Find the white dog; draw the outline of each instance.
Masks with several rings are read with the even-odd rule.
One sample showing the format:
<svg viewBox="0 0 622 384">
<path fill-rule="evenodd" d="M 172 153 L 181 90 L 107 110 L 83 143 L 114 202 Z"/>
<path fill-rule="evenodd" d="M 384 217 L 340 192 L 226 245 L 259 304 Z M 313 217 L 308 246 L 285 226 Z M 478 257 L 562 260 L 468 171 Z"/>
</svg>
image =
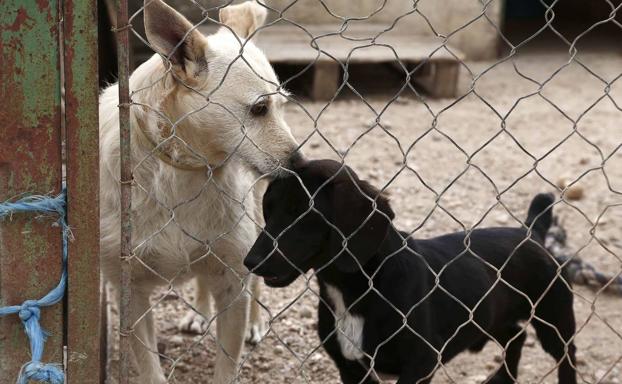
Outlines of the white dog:
<svg viewBox="0 0 622 384">
<path fill-rule="evenodd" d="M 265 21 L 266 10 L 256 3 L 246 3 L 221 10 L 221 22 L 228 26 L 209 36 L 202 35 L 187 19 L 160 0 L 146 0 L 144 13 L 146 34 L 153 49 L 158 53 L 135 70 L 130 79 L 132 95 L 131 120 L 131 149 L 135 183 L 132 189 L 132 231 L 134 250 L 132 261 L 132 321 L 134 325 L 131 346 L 132 381 L 140 384 L 163 383 L 167 381 L 160 366 L 150 296 L 158 286 L 170 286 L 194 278 L 198 287 L 193 307 L 203 314 L 208 314 L 211 294 L 218 312 L 217 335 L 219 346 L 213 383 L 220 384 L 232 382 L 236 375 L 249 317 L 248 272 L 241 263 L 257 236 L 256 173 L 276 173 L 303 157 L 283 117 L 283 105 L 286 100 L 279 88 L 277 77 L 263 53 L 248 41 L 240 58 L 241 42 L 231 30 L 244 39 Z M 100 150 L 101 246 L 102 268 L 105 280 L 118 285 L 120 270 L 120 188 L 118 103 L 118 85 L 105 89 L 100 98 Z M 182 321 L 180 328 L 205 331 L 205 318 L 192 310 Z"/>
</svg>

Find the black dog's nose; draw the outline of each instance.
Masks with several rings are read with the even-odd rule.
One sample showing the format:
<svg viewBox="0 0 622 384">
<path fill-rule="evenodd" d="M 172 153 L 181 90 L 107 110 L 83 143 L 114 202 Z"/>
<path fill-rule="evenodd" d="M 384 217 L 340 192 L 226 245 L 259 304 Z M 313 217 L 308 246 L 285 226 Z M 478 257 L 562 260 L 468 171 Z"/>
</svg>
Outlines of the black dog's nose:
<svg viewBox="0 0 622 384">
<path fill-rule="evenodd" d="M 250 271 L 253 272 L 260 262 L 260 260 L 258 257 L 254 257 L 253 253 L 249 253 L 245 258 L 243 262 L 244 266 Z"/>
</svg>

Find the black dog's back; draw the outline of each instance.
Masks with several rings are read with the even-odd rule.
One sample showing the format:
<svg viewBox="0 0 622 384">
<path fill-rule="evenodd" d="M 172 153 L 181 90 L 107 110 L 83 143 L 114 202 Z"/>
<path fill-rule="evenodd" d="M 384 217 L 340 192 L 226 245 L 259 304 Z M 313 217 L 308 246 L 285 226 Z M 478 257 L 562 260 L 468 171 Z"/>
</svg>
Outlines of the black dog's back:
<svg viewBox="0 0 622 384">
<path fill-rule="evenodd" d="M 533 275 L 544 274 L 543 278 L 550 281 L 551 273 L 555 273 L 557 266 L 543 246 L 544 238 L 553 221 L 551 207 L 554 201 L 552 194 L 537 194 L 531 202 L 525 223 L 526 227 L 532 229 L 503 227 L 476 229 L 469 233 L 459 232 L 424 240 L 412 240 L 413 246 L 436 273 L 445 269 L 441 277 L 441 283 L 444 275 L 449 284 L 454 277 L 458 279 L 471 273 L 482 272 L 489 277 L 489 286 L 498 280 L 497 271 L 501 272 L 502 285 L 510 284 L 515 288 L 528 294 L 530 298 L 538 296 L 542 293 L 531 284 Z"/>
<path fill-rule="evenodd" d="M 431 272 L 428 279 L 432 293 L 429 298 L 431 309 L 438 308 L 453 313 L 452 318 L 441 318 L 437 319 L 444 331 L 438 341 L 440 347 L 455 334 L 463 324 L 468 323 L 472 311 L 474 324 L 461 328 L 459 334 L 446 348 L 448 358 L 467 347 L 472 350 L 480 350 L 488 339 L 478 330 L 479 326 L 494 335 L 503 332 L 503 319 L 525 320 L 529 318 L 533 304 L 542 300 L 543 296 L 551 295 L 568 297 L 572 296 L 558 274 L 558 265 L 543 247 L 543 239 L 552 221 L 551 206 L 554 198 L 548 194 L 540 194 L 535 197 L 530 207 L 526 225 L 532 228 L 531 232 L 524 228 L 494 228 L 476 229 L 469 233 L 459 232 L 424 240 L 411 240 L 410 244 L 439 279 L 439 286 L 435 286 L 435 278 Z M 472 341 L 481 337 L 480 343 Z"/>
<path fill-rule="evenodd" d="M 473 308 L 494 285 L 496 291 L 489 293 L 491 297 L 503 294 L 513 309 L 529 314 L 529 302 L 514 290 L 521 291 L 532 300 L 536 300 L 542 293 L 555 274 L 557 266 L 540 244 L 527 237 L 527 231 L 519 228 L 491 228 L 473 230 L 468 237 L 465 233 L 457 233 L 426 240 L 417 240 L 413 242 L 417 251 L 436 274 L 440 273 L 440 285 L 469 308 Z M 477 279 L 464 279 L 469 276 L 478 277 Z M 469 282 L 468 286 L 463 285 L 465 281 Z M 543 284 L 534 284 L 535 280 Z M 503 308 L 496 308 L 497 313 Z M 501 281 L 498 275 L 499 270 Z"/>
</svg>

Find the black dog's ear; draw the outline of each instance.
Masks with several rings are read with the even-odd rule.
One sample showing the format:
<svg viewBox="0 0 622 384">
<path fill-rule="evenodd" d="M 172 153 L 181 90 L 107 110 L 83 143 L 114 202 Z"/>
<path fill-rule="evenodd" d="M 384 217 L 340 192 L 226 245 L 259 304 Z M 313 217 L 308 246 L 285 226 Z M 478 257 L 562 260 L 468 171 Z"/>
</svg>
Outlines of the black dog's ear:
<svg viewBox="0 0 622 384">
<path fill-rule="evenodd" d="M 360 269 L 359 265 L 365 265 L 370 258 L 375 254 L 386 237 L 394 214 L 390 206 L 388 199 L 369 183 L 358 179 L 353 172 L 350 172 L 355 181 L 346 173 L 343 178 L 337 178 L 332 186 L 333 222 L 346 238 L 355 233 L 347 242 L 347 250 L 342 248 L 344 239 L 337 231 L 333 230 L 330 239 L 330 248 L 332 256 L 341 253 L 335 261 L 336 267 L 345 273 L 353 273 Z"/>
</svg>

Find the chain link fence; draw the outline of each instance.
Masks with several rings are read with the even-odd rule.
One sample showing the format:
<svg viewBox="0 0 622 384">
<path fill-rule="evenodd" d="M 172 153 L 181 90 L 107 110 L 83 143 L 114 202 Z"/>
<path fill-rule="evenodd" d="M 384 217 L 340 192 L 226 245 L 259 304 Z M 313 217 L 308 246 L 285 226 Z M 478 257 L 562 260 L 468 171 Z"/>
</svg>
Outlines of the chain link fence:
<svg viewBox="0 0 622 384">
<path fill-rule="evenodd" d="M 183 15 L 160 0 L 148 0 L 131 16 L 122 0 L 115 16 L 119 58 L 119 84 L 107 88 L 100 97 L 101 202 L 102 264 L 109 300 L 108 382 L 112 383 L 375 382 L 388 370 L 402 382 L 466 383 L 487 382 L 555 383 L 572 381 L 594 383 L 620 383 L 622 339 L 619 293 L 622 271 L 620 221 L 622 168 L 619 96 L 620 51 L 599 37 L 620 34 L 619 3 L 603 0 L 600 14 L 584 29 L 569 35 L 558 22 L 564 0 L 533 2 L 539 18 L 536 27 L 510 36 L 507 15 L 517 2 L 362 1 L 360 5 L 326 1 L 183 2 Z M 395 216 L 388 233 L 403 230 L 399 247 L 377 266 L 358 260 L 358 249 L 369 245 L 379 230 L 365 227 L 372 220 L 393 218 L 383 206 L 387 194 Z M 329 214 L 322 196 L 343 176 L 357 185 L 334 210 L 342 211 L 361 199 L 371 206 L 345 212 L 342 218 L 366 213 L 350 234 Z M 284 288 L 269 288 L 243 264 L 257 237 L 271 242 L 265 259 L 251 267 L 270 285 L 277 285 L 278 271 L 265 271 L 276 258 L 302 276 Z M 285 211 L 296 211 L 297 186 L 271 187 L 271 212 L 262 212 L 262 199 L 270 181 L 295 180 L 309 197 L 306 208 L 274 234 L 270 223 Z M 513 240 L 506 259 L 496 264 L 485 254 L 498 245 L 481 240 L 479 228 L 516 227 L 522 237 Z M 298 258 L 329 238 L 315 236 L 320 225 L 339 233 L 341 250 L 320 265 L 302 267 Z M 339 164 L 320 186 L 308 184 L 306 159 L 331 158 Z M 129 74 L 130 37 L 156 53 Z M 344 256 L 357 258 L 357 269 L 326 284 L 326 275 Z M 540 192 L 553 192 L 532 221 L 527 220 L 529 202 Z M 457 231 L 464 233 L 457 243 L 442 237 L 435 247 L 404 240 L 430 238 Z M 414 262 L 392 275 L 386 270 L 407 251 Z M 515 314 L 503 295 L 528 306 L 525 316 Z M 481 293 L 465 304 L 458 297 L 482 283 Z M 521 264 L 533 255 L 547 255 L 544 264 Z M 409 298 L 416 275 L 427 281 Z M 537 220 L 552 213 L 555 219 L 551 228 Z M 502 332 L 491 325 L 504 319 L 511 322 Z M 543 283 L 540 265 L 548 265 L 552 272 Z M 317 307 L 332 321 L 318 324 Z M 420 347 L 411 351 L 399 342 L 403 338 Z M 279 80 L 270 63 L 280 65 Z M 572 310 L 567 300 L 571 292 L 575 302 Z M 140 61 L 140 49 L 134 49 L 134 60 Z M 377 311 L 386 312 L 386 324 Z"/>
</svg>

